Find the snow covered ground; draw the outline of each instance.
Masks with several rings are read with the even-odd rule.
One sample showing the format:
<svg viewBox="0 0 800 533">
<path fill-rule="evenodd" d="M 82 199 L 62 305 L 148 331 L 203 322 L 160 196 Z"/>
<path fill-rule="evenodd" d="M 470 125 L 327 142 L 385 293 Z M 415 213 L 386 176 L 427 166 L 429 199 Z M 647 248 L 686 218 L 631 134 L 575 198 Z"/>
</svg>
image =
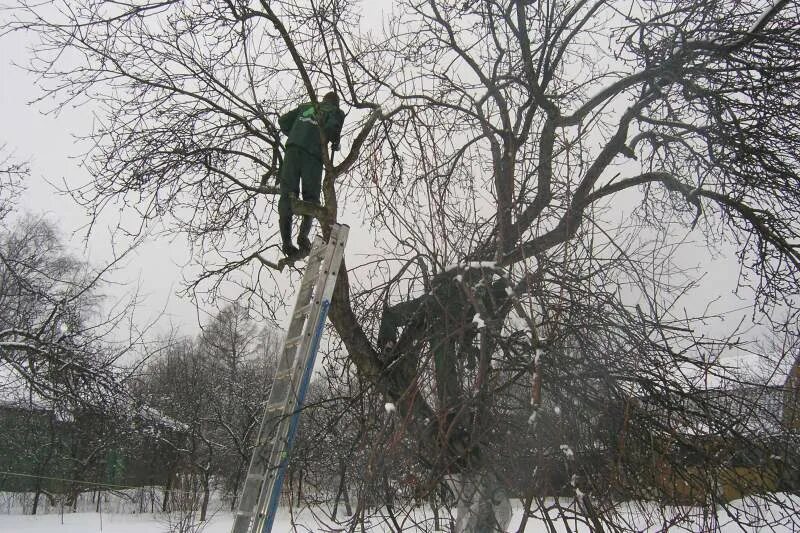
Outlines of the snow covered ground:
<svg viewBox="0 0 800 533">
<path fill-rule="evenodd" d="M 746 532 L 773 531 L 782 533 L 800 531 L 800 497 L 780 495 L 769 503 L 762 500 L 738 501 L 726 511 L 720 511 L 718 520 L 705 517 L 699 509 L 660 508 L 654 505 L 640 504 L 621 504 L 617 510 L 617 519 L 627 523 L 627 529 L 651 532 L 662 531 L 697 531 Z M 16 514 L 0 514 L 0 533 L 229 533 L 232 522 L 231 513 L 216 511 L 210 520 L 194 529 L 177 529 L 175 515 L 155 513 L 134 514 L 84 511 L 75 513 L 54 513 L 35 516 Z M 324 523 L 325 508 L 308 509 L 291 517 L 287 508 L 282 508 L 273 530 L 275 533 L 302 532 L 335 532 L 344 531 L 341 526 Z M 430 509 L 420 508 L 415 516 L 401 522 L 402 530 L 410 532 L 434 532 Z M 390 526 L 387 517 L 379 512 L 371 517 L 368 532 L 392 532 L 397 530 Z M 549 531 L 541 519 L 529 518 L 525 533 L 544 533 Z M 567 531 L 567 526 L 573 531 L 591 531 L 588 527 L 576 524 L 570 519 L 566 525 L 560 520 L 555 523 L 556 531 Z M 521 516 L 520 502 L 515 502 L 515 511 L 509 531 L 517 532 Z M 744 520 L 751 525 L 741 528 L 733 519 Z M 565 498 L 561 503 L 567 507 L 571 502 Z M 678 523 L 672 522 L 676 518 L 684 518 Z M 6 511 L 0 504 L 0 513 Z"/>
</svg>

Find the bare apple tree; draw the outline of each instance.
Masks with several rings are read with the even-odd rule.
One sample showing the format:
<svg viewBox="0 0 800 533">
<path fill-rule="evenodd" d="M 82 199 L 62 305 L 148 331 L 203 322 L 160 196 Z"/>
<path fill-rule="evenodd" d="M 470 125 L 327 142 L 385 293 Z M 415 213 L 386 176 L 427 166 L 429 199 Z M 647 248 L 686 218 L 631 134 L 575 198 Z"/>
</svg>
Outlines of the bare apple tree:
<svg viewBox="0 0 800 533">
<path fill-rule="evenodd" d="M 739 287 L 749 289 L 756 319 L 794 334 L 800 253 L 797 247 L 798 171 L 798 5 L 787 0 L 734 2 L 496 1 L 465 2 L 401 1 L 392 3 L 379 31 L 366 32 L 356 1 L 18 3 L 4 28 L 33 31 L 40 40 L 29 67 L 40 75 L 43 94 L 63 104 L 92 102 L 99 110 L 97 128 L 88 134 L 90 183 L 71 192 L 93 214 L 120 201 L 134 214 L 120 229 L 137 235 L 156 220 L 187 236 L 204 271 L 189 285 L 198 295 L 232 280 L 273 315 L 284 301 L 269 267 L 271 250 L 277 248 L 275 198 L 282 142 L 275 120 L 281 111 L 333 86 L 352 110 L 344 132 L 350 148 L 338 165 L 325 155 L 323 231 L 355 204 L 365 227 L 374 228 L 376 252 L 360 264 L 350 255 L 338 281 L 329 317 L 355 371 L 398 410 L 395 442 L 415 442 L 410 450 L 428 474 L 418 484 L 432 492 L 446 482 L 457 501 L 458 531 L 490 531 L 508 526 L 508 495 L 523 496 L 527 517 L 580 520 L 596 530 L 636 527 L 613 509 L 619 498 L 699 501 L 713 519 L 730 496 L 718 488 L 740 451 L 760 463 L 755 486 L 740 487 L 738 495 L 779 489 L 770 447 L 728 398 L 720 400 L 710 383 L 736 383 L 720 356 L 747 347 L 735 326 L 719 336 L 707 329 L 720 312 L 694 302 L 703 272 L 686 255 L 732 245 L 741 267 Z M 566 508 L 542 498 L 559 494 L 574 495 L 575 505 Z M 676 519 L 659 513 L 660 525 Z"/>
</svg>

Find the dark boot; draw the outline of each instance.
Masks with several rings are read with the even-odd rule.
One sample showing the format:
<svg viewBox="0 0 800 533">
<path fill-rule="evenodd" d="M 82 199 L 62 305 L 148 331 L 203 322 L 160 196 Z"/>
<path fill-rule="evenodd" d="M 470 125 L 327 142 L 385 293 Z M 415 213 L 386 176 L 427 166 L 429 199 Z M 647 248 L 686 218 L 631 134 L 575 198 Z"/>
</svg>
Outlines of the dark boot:
<svg viewBox="0 0 800 533">
<path fill-rule="evenodd" d="M 282 250 L 286 257 L 290 259 L 296 257 L 300 256 L 300 250 L 296 247 L 290 243 L 282 245 Z"/>
<path fill-rule="evenodd" d="M 297 242 L 301 252 L 306 253 L 310 252 L 311 248 L 311 243 L 309 237 L 309 235 L 313 221 L 313 217 L 309 216 L 304 216 L 301 223 L 298 234 Z"/>
<path fill-rule="evenodd" d="M 284 254 L 287 249 L 291 249 L 298 250 L 293 246 L 291 237 L 292 223 L 291 225 L 292 220 L 291 213 L 282 212 L 279 216 L 279 229 L 283 246 Z"/>
</svg>

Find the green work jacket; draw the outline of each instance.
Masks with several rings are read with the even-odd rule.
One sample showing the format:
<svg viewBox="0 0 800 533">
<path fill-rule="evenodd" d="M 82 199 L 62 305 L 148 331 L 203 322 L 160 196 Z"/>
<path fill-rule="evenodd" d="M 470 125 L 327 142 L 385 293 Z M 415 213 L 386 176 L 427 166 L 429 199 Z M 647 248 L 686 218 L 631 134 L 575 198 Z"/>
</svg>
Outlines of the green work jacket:
<svg viewBox="0 0 800 533">
<path fill-rule="evenodd" d="M 279 125 L 282 132 L 288 136 L 287 145 L 294 145 L 299 147 L 310 154 L 321 157 L 321 150 L 320 133 L 313 103 L 305 103 L 279 117 Z M 328 103 L 320 103 L 320 111 L 324 130 L 328 143 L 339 144 L 340 135 L 344 120 L 344 114 L 338 107 Z"/>
</svg>

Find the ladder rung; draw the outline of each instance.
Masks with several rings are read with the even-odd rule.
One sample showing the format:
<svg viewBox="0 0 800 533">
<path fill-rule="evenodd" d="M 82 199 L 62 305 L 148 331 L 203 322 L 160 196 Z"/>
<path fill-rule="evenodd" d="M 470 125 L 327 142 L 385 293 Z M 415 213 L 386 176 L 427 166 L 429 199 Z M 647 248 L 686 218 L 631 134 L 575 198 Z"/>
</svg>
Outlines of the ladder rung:
<svg viewBox="0 0 800 533">
<path fill-rule="evenodd" d="M 267 405 L 266 410 L 268 412 L 272 412 L 280 410 L 284 408 L 286 404 L 282 403 L 277 404 Z"/>
<path fill-rule="evenodd" d="M 316 305 L 316 301 L 309 303 L 302 306 L 295 310 L 294 314 L 294 318 L 297 318 L 308 312 Z"/>
<path fill-rule="evenodd" d="M 304 285 L 301 281 L 301 287 L 298 296 L 297 301 L 305 301 L 309 298 L 314 287 L 314 284 L 310 282 Z"/>
<path fill-rule="evenodd" d="M 297 305 L 302 306 L 306 305 L 311 302 L 312 291 L 314 287 L 312 285 L 309 290 L 305 291 L 307 294 L 302 294 L 296 299 Z M 301 308 L 296 306 L 296 310 L 297 309 Z"/>
<path fill-rule="evenodd" d="M 263 438 L 258 439 L 256 446 L 258 448 L 273 443 L 274 439 L 275 439 L 274 435 L 270 435 Z"/>
<path fill-rule="evenodd" d="M 288 379 L 291 379 L 294 365 L 290 362 L 283 370 L 279 370 L 275 374 L 275 378 L 273 382 L 274 383 Z"/>
<path fill-rule="evenodd" d="M 294 309 L 284 343 L 269 399 L 265 407 L 264 418 L 253 450 L 250 464 L 239 505 L 254 507 L 237 512 L 237 516 L 241 516 L 234 525 L 235 533 L 244 533 L 242 528 L 255 521 L 254 528 L 276 506 L 273 496 L 288 462 L 291 451 L 290 439 L 291 425 L 302 406 L 302 398 L 299 392 L 305 385 L 306 369 L 310 368 L 314 335 L 319 331 L 309 323 L 312 314 L 320 313 L 322 300 L 330 298 L 335 284 L 349 230 L 347 226 L 337 224 L 332 226 L 328 242 L 324 242 L 321 236 L 316 237 L 306 263 L 305 272 L 297 292 Z"/>
<path fill-rule="evenodd" d="M 287 340 L 285 343 L 285 348 L 298 345 L 304 339 L 305 335 L 300 335 Z"/>
<path fill-rule="evenodd" d="M 291 378 L 293 374 L 293 369 L 294 368 L 290 367 L 288 368 L 283 370 L 279 372 L 277 372 L 274 378 L 276 380 L 280 380 L 286 378 Z"/>
<path fill-rule="evenodd" d="M 328 245 L 323 245 L 317 250 L 313 251 L 311 255 L 310 254 L 310 259 L 319 259 L 319 260 L 323 259 L 328 249 Z"/>
</svg>

